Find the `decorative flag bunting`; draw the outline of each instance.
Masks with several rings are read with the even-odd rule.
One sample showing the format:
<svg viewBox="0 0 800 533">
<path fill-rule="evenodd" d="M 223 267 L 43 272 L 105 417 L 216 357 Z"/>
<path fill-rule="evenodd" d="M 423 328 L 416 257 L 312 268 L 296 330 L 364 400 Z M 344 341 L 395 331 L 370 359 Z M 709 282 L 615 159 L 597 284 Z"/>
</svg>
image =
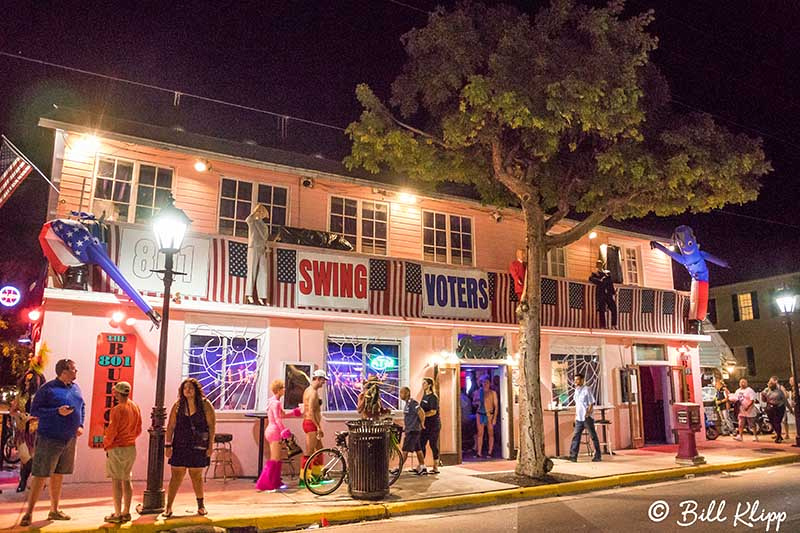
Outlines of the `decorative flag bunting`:
<svg viewBox="0 0 800 533">
<path fill-rule="evenodd" d="M 383 316 L 421 318 L 423 292 L 422 264 L 394 259 L 369 258 L 368 296 L 369 311 L 340 309 L 335 311 Z M 634 287 L 617 287 L 617 297 L 619 330 L 673 334 L 684 332 L 689 302 L 688 294 Z M 595 285 L 561 279 L 541 278 L 542 326 L 599 329 L 599 317 Z M 244 288 L 246 281 L 246 243 L 218 236 L 211 239 L 208 298 L 183 298 L 194 300 L 239 304 L 244 302 Z M 273 266 L 270 280 L 271 306 L 296 309 L 297 249 L 275 247 L 270 252 L 270 260 Z M 503 272 L 487 272 L 492 323 L 516 324 L 517 299 L 510 274 Z M 92 280 L 92 290 L 106 292 L 121 292 L 111 278 L 99 268 L 94 268 Z M 111 224 L 108 233 L 109 254 L 115 263 L 119 257 L 120 225 Z M 610 311 L 607 311 L 607 324 L 611 323 Z M 304 309 L 333 310 L 316 307 L 308 307 Z M 146 293 L 150 296 L 162 296 L 157 293 Z"/>
</svg>

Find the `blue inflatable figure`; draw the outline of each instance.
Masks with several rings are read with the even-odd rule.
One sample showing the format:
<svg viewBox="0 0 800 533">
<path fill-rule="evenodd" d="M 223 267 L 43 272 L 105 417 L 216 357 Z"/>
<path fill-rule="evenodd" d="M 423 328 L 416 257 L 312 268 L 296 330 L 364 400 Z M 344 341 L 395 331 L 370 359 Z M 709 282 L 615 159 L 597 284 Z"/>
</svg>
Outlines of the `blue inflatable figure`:
<svg viewBox="0 0 800 533">
<path fill-rule="evenodd" d="M 691 288 L 689 319 L 689 329 L 687 333 L 700 334 L 702 322 L 705 318 L 707 313 L 708 299 L 709 273 L 706 261 L 726 268 L 730 267 L 727 262 L 701 250 L 691 227 L 683 225 L 675 228 L 672 237 L 676 250 L 671 250 L 655 241 L 650 242 L 651 249 L 658 249 L 685 267 L 692 279 Z"/>
</svg>

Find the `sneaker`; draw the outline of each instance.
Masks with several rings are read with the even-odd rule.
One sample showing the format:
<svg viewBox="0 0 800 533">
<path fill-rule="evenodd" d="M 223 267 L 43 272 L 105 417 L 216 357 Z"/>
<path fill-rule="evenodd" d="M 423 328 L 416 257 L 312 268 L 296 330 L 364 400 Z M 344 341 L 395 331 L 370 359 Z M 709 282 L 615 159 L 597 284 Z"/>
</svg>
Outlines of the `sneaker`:
<svg viewBox="0 0 800 533">
<path fill-rule="evenodd" d="M 417 468 L 419 469 L 415 470 L 415 474 L 420 476 L 429 474 L 426 467 L 422 467 L 421 469 Z"/>
<path fill-rule="evenodd" d="M 601 462 L 602 459 L 601 456 L 595 456 L 594 458 L 593 456 L 592 462 Z"/>
<path fill-rule="evenodd" d="M 742 437 L 737 435 L 738 436 L 734 436 L 733 439 L 734 440 L 741 442 L 743 440 Z"/>
<path fill-rule="evenodd" d="M 568 459 L 569 461 L 574 463 L 578 462 L 577 457 L 573 457 L 571 455 Z"/>
<path fill-rule="evenodd" d="M 48 520 L 52 520 L 54 521 L 59 520 L 64 521 L 71 520 L 71 517 L 60 510 L 55 511 L 50 511 L 48 515 Z"/>
<path fill-rule="evenodd" d="M 758 442 L 759 440 L 757 436 L 754 436 L 753 438 L 753 442 Z"/>
</svg>

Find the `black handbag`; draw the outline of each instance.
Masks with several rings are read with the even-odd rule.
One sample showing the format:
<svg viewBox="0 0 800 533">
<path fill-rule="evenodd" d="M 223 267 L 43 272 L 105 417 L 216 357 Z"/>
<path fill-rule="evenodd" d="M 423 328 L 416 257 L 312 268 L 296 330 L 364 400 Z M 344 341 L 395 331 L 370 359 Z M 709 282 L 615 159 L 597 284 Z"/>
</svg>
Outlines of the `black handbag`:
<svg viewBox="0 0 800 533">
<path fill-rule="evenodd" d="M 204 431 L 198 431 L 190 417 L 191 439 L 191 448 L 198 450 L 207 450 L 209 447 L 210 433 L 208 430 Z M 205 417 L 205 412 L 203 414 Z"/>
</svg>

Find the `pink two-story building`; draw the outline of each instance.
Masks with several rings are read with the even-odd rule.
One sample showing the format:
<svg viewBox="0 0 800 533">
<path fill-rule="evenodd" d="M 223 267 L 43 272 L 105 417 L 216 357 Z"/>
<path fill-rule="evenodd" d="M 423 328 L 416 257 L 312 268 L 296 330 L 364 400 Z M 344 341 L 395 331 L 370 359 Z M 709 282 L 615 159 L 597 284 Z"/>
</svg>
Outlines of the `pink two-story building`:
<svg viewBox="0 0 800 533">
<path fill-rule="evenodd" d="M 163 282 L 152 271 L 160 264 L 149 220 L 170 192 L 192 221 L 190 233 L 175 263 L 180 273 L 173 286 L 167 362 L 167 407 L 177 398 L 178 385 L 184 377 L 197 377 L 217 409 L 218 432 L 230 433 L 238 474 L 257 476 L 258 422 L 244 415 L 263 408 L 272 379 L 289 377 L 296 384 L 297 371 L 325 369 L 332 378 L 324 391 L 323 422 L 327 440 L 355 414 L 355 401 L 362 379 L 373 373 L 383 379 L 383 402 L 399 414 L 398 387 L 408 385 L 417 396 L 423 379 L 437 369 L 442 420 L 441 449 L 444 463 L 455 464 L 471 457 L 475 430 L 471 396 L 482 376 L 491 379 L 500 401 L 495 457 L 514 457 L 518 438 L 516 298 L 508 268 L 517 248 L 524 247 L 523 221 L 518 211 L 496 209 L 465 198 L 444 195 L 416 196 L 381 178 L 350 172 L 337 162 L 144 124 L 58 109 L 39 124 L 54 131 L 53 178 L 62 193 L 49 197 L 49 218 L 66 217 L 74 210 L 106 215 L 108 252 L 128 279 L 158 309 Z M 672 403 L 700 397 L 698 343 L 708 337 L 683 333 L 688 295 L 674 291 L 670 258 L 649 248 L 650 236 L 598 226 L 591 235 L 549 254 L 542 279 L 543 325 L 541 369 L 547 452 L 564 454 L 572 432 L 571 400 L 573 374 L 583 372 L 604 408 L 608 437 L 615 448 L 674 442 L 669 408 Z M 45 297 L 42 339 L 53 349 L 53 359 L 68 357 L 76 360 L 91 426 L 79 447 L 76 481 L 99 481 L 105 477 L 99 441 L 109 382 L 122 376 L 133 380 L 133 397 L 148 414 L 153 404 L 159 333 L 100 270 L 91 270 L 85 290 L 63 289 L 63 281 L 52 275 Z M 274 239 L 267 253 L 269 272 L 265 304 L 246 304 L 247 234 L 245 219 L 259 202 L 268 209 Z M 618 328 L 600 329 L 594 286 L 587 282 L 600 252 L 621 258 L 622 283 L 617 284 Z M 352 246 L 352 252 L 292 243 L 299 232 L 282 226 L 338 234 Z M 141 458 L 134 470 L 135 478 L 145 478 L 147 433 L 138 442 Z M 289 427 L 300 435 L 300 421 L 289 420 Z M 551 409 L 563 405 L 558 420 Z"/>
</svg>

